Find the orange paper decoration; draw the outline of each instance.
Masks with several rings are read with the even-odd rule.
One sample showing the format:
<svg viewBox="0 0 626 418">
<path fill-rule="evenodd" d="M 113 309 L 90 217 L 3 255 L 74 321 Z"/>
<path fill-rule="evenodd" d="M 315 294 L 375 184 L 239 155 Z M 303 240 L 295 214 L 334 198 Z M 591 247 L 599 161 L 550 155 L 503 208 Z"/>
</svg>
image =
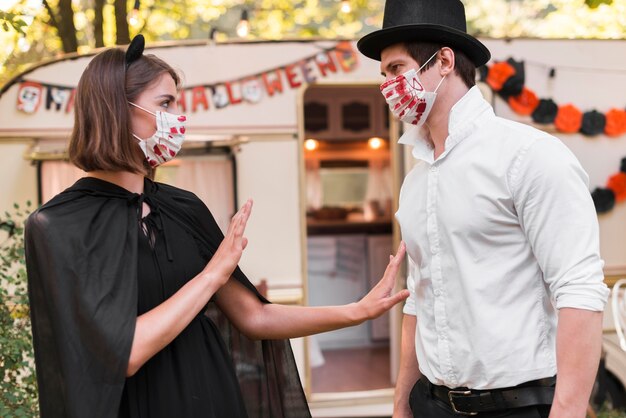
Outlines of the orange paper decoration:
<svg viewBox="0 0 626 418">
<path fill-rule="evenodd" d="M 516 96 L 512 96 L 508 98 L 508 103 L 512 110 L 521 115 L 526 116 L 530 116 L 539 104 L 539 99 L 535 93 L 529 89 L 523 86 L 522 92 Z"/>
<path fill-rule="evenodd" d="M 583 114 L 577 107 L 571 104 L 567 104 L 559 107 L 557 115 L 554 122 L 555 126 L 560 132 L 567 133 L 573 133 L 578 132 L 581 126 Z"/>
<path fill-rule="evenodd" d="M 605 131 L 606 135 L 615 137 L 621 135 L 626 134 L 626 110 L 625 110 L 615 108 L 610 110 L 606 114 L 606 120 Z"/>
<path fill-rule="evenodd" d="M 486 79 L 487 84 L 494 90 L 498 91 L 501 90 L 505 82 L 512 76 L 516 73 L 515 68 L 507 62 L 500 62 L 492 65 L 489 69 Z"/>
<path fill-rule="evenodd" d="M 608 178 L 607 184 L 607 188 L 613 191 L 615 195 L 616 202 L 621 202 L 626 200 L 626 173 L 620 172 Z"/>
</svg>

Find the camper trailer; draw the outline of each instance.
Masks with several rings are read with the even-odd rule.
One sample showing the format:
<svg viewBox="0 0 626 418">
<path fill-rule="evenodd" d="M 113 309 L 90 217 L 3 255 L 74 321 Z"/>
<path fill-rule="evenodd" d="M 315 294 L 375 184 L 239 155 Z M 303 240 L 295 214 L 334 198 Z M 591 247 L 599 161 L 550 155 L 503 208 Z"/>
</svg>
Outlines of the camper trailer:
<svg viewBox="0 0 626 418">
<path fill-rule="evenodd" d="M 256 203 L 246 234 L 250 242 L 240 265 L 273 302 L 300 305 L 331 305 L 355 302 L 381 277 L 392 249 L 399 243 L 400 235 L 394 219 L 402 179 L 414 164 L 411 149 L 397 144 L 404 127 L 392 118 L 378 88 L 382 80 L 378 63 L 360 56 L 353 41 L 312 40 L 300 41 L 215 43 L 210 41 L 177 42 L 148 45 L 146 53 L 155 54 L 180 70 L 184 81 L 178 102 L 188 118 L 188 138 L 178 159 L 156 170 L 156 179 L 193 191 L 207 204 L 223 229 L 239 204 L 252 197 Z M 66 149 L 73 122 L 73 97 L 79 77 L 93 55 L 68 55 L 30 68 L 0 90 L 0 163 L 3 181 L 0 185 L 0 211 L 29 200 L 41 205 L 83 175 L 67 162 Z M 399 361 L 401 307 L 396 307 L 392 312 L 376 320 L 351 328 L 291 341 L 313 416 L 322 417 L 391 415 L 393 388 Z M 559 103 L 573 103 L 584 111 L 596 109 L 602 112 L 626 106 L 626 41 L 566 40 L 484 40 L 496 62 L 512 58 L 525 64 L 525 84 L 541 96 Z M 626 135 L 614 138 L 560 133 L 550 124 L 538 126 L 556 135 L 574 152 L 590 176 L 590 188 L 603 187 L 626 155 Z M 626 273 L 626 203 L 617 203 L 611 211 L 600 216 L 601 246 L 609 286 Z M 605 318 L 606 367 L 614 386 L 611 397 L 615 403 L 624 401 L 626 382 L 626 356 L 614 339 L 614 328 L 609 314 Z M 485 82 L 478 85 L 499 115 L 531 124 L 532 118 L 516 114 Z M 397 287 L 405 286 L 402 274 Z"/>
</svg>

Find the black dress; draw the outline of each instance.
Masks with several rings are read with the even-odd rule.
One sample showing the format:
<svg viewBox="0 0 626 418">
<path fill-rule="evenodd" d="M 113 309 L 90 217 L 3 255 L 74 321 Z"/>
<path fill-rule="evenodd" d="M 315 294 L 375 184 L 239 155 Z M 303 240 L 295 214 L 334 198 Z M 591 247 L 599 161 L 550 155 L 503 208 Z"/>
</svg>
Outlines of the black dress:
<svg viewBox="0 0 626 418">
<path fill-rule="evenodd" d="M 246 417 L 245 409 L 231 358 L 218 329 L 208 317 L 200 313 L 172 342 L 143 365 L 136 374 L 126 380 L 120 408 L 120 418 L 161 418 L 181 417 L 196 418 Z M 162 303 L 174 294 L 186 283 L 200 272 L 206 265 L 192 236 L 166 216 L 161 216 L 156 207 L 143 220 L 143 230 L 139 233 L 137 277 L 138 291 L 137 316 L 142 315 Z"/>
<path fill-rule="evenodd" d="M 41 418 L 193 417 L 250 418 L 311 418 L 288 340 L 251 340 L 239 332 L 214 303 L 210 303 L 171 344 L 152 358 L 129 380 L 126 376 L 137 316 L 164 301 L 203 268 L 217 249 L 224 237 L 207 207 L 192 193 L 145 179 L 143 195 L 132 193 L 114 184 L 94 178 L 83 178 L 30 215 L 25 227 L 25 244 L 33 338 Z M 268 303 L 237 267 L 231 277 L 262 302 Z M 141 221 L 140 210 L 144 201 L 152 208 L 152 214 Z M 147 224 L 148 236 L 142 232 L 142 224 Z"/>
</svg>

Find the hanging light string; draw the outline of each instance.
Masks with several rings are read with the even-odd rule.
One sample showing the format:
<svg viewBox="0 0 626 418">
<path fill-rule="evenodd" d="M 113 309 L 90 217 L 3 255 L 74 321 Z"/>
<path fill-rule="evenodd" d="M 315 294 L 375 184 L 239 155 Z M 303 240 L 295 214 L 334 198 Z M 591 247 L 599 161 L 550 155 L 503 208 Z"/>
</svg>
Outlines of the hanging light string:
<svg viewBox="0 0 626 418">
<path fill-rule="evenodd" d="M 347 14 L 351 12 L 352 10 L 352 8 L 349 0 L 341 0 L 341 4 L 340 9 L 342 13 Z"/>
<path fill-rule="evenodd" d="M 583 111 L 571 103 L 559 105 L 550 98 L 540 98 L 529 88 L 525 86 L 525 62 L 510 58 L 505 61 L 495 62 L 479 69 L 481 79 L 499 96 L 506 101 L 513 111 L 522 116 L 530 116 L 535 124 L 552 124 L 560 133 L 581 133 L 587 136 L 604 134 L 610 137 L 620 137 L 626 135 L 626 109 L 620 105 L 616 106 L 604 113 L 594 110 Z M 550 78 L 554 78 L 556 74 L 555 68 L 550 68 Z"/>
<path fill-rule="evenodd" d="M 524 63 L 532 66 L 546 69 L 550 71 L 563 70 L 572 72 L 591 73 L 607 73 L 622 74 L 626 74 L 626 69 L 612 69 L 589 67 L 565 66 L 557 65 L 557 66 L 531 60 L 524 60 Z"/>
<path fill-rule="evenodd" d="M 249 34 L 250 29 L 249 18 L 249 14 L 248 9 L 244 8 L 241 13 L 241 17 L 239 23 L 238 23 L 236 28 L 236 32 L 238 36 L 244 38 L 248 36 Z"/>
</svg>

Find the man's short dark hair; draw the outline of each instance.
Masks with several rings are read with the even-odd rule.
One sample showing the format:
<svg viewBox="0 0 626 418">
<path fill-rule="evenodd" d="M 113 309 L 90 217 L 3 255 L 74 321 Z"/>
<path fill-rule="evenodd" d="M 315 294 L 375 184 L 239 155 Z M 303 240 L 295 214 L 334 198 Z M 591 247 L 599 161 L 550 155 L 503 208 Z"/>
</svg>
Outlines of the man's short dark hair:
<svg viewBox="0 0 626 418">
<path fill-rule="evenodd" d="M 475 86 L 476 74 L 476 69 L 473 63 L 464 53 L 457 49 L 451 48 L 455 55 L 455 73 L 461 78 L 468 88 Z M 405 47 L 408 54 L 421 66 L 435 53 L 446 45 L 427 42 L 406 42 Z M 433 59 L 421 70 L 424 71 L 431 67 L 435 61 Z"/>
</svg>

